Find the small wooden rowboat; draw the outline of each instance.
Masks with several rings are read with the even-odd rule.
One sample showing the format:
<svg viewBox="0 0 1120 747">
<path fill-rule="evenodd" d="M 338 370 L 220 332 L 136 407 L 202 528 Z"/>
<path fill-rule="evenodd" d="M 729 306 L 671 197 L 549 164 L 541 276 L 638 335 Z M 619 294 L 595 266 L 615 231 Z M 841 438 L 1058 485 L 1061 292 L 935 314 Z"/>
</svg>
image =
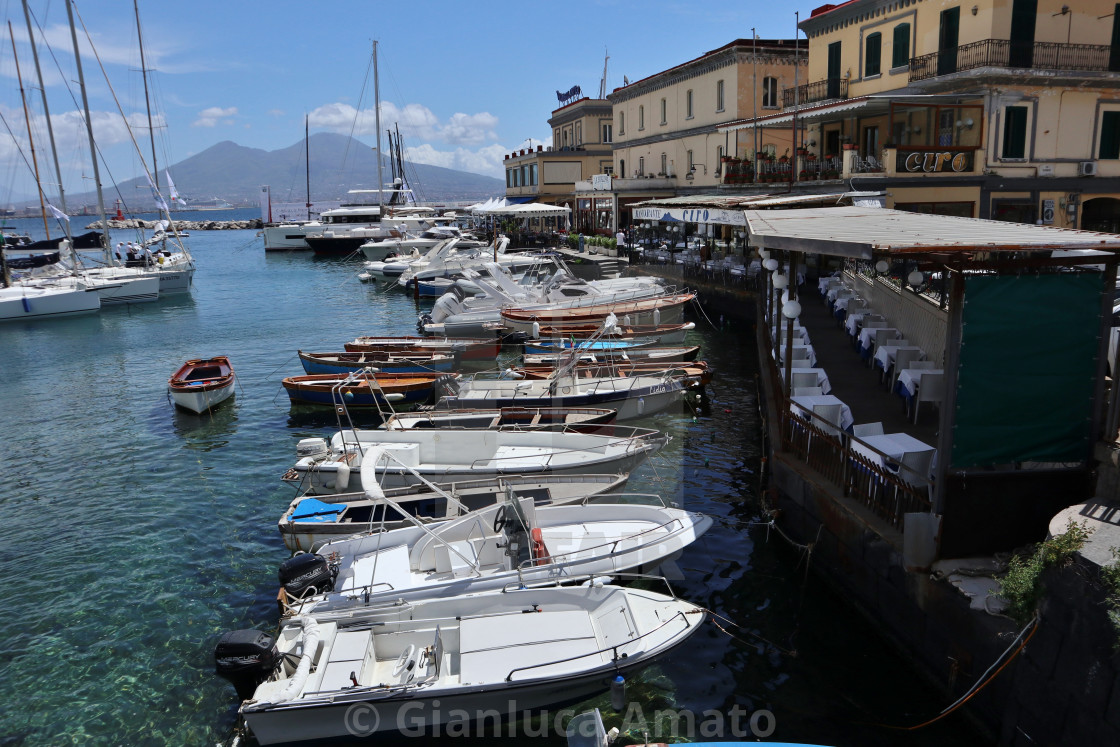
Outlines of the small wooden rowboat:
<svg viewBox="0 0 1120 747">
<path fill-rule="evenodd" d="M 457 355 L 429 352 L 401 353 L 390 351 L 310 353 L 299 351 L 298 355 L 306 373 L 310 375 L 346 373 L 360 371 L 367 368 L 374 368 L 376 372 L 401 374 L 450 372 L 458 365 Z"/>
<path fill-rule="evenodd" d="M 347 352 L 364 352 L 385 351 L 404 354 L 426 352 L 432 352 L 450 355 L 457 355 L 461 361 L 491 361 L 501 353 L 502 345 L 498 337 L 482 338 L 449 338 L 412 336 L 392 337 L 381 337 L 363 336 L 345 344 L 344 347 Z"/>
<path fill-rule="evenodd" d="M 227 356 L 216 356 L 212 358 L 189 360 L 173 374 L 168 383 L 168 392 L 176 406 L 200 414 L 213 408 L 234 394 L 235 375 Z"/>
<path fill-rule="evenodd" d="M 282 380 L 282 385 L 287 392 L 292 404 L 358 407 L 370 407 L 390 405 L 395 409 L 433 402 L 438 387 L 442 382 L 456 379 L 457 375 L 437 373 L 417 374 L 366 373 L 362 374 L 325 374 L 289 377 Z"/>
</svg>

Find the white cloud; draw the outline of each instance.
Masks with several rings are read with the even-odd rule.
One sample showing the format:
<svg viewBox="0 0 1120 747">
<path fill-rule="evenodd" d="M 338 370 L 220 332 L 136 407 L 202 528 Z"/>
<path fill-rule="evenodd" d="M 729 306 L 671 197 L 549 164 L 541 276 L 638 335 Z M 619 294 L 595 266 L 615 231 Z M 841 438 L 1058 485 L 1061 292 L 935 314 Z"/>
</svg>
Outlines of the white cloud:
<svg viewBox="0 0 1120 747">
<path fill-rule="evenodd" d="M 454 114 L 443 129 L 443 135 L 442 139 L 451 144 L 468 145 L 479 145 L 484 142 L 496 140 L 497 136 L 495 129 L 498 124 L 498 118 L 486 112 L 473 115 L 458 113 Z"/>
<path fill-rule="evenodd" d="M 440 151 L 429 143 L 406 149 L 405 158 L 411 162 L 432 165 L 500 178 L 504 176 L 503 159 L 510 151 L 502 145 L 494 144 L 473 151 L 465 148 L 460 148 L 450 151 Z"/>
<path fill-rule="evenodd" d="M 382 127 L 388 129 L 397 123 L 407 139 L 423 141 L 435 140 L 454 145 L 479 145 L 497 140 L 498 118 L 486 112 L 474 114 L 456 113 L 443 123 L 428 107 L 414 103 L 399 107 L 391 102 L 381 102 L 381 117 Z M 309 122 L 311 126 L 343 134 L 353 134 L 359 136 L 376 135 L 376 119 L 373 107 L 359 111 L 350 104 L 336 102 L 319 107 L 309 113 Z"/>
<path fill-rule="evenodd" d="M 199 112 L 198 117 L 192 124 L 192 126 L 201 127 L 214 127 L 221 120 L 223 124 L 233 124 L 232 117 L 238 114 L 238 107 L 230 107 L 226 108 L 218 107 L 210 107 Z"/>
</svg>

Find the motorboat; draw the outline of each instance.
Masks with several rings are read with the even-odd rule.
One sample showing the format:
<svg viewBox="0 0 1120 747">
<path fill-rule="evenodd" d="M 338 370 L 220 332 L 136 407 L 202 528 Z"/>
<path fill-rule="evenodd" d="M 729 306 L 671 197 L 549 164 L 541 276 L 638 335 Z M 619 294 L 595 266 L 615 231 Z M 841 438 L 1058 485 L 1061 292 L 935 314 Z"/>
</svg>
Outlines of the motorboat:
<svg viewBox="0 0 1120 747">
<path fill-rule="evenodd" d="M 464 514 L 449 521 L 427 524 L 413 518 L 406 528 L 373 531 L 323 544 L 313 557 L 286 560 L 279 571 L 281 598 L 285 615 L 336 613 L 340 616 L 351 615 L 386 598 L 423 599 L 568 580 L 587 575 L 609 577 L 634 570 L 650 571 L 675 558 L 711 526 L 711 517 L 666 505 L 657 495 L 603 494 L 568 503 L 537 506 L 534 496 L 505 496 L 499 503 Z M 396 502 L 384 496 L 370 494 L 394 507 Z"/>
<path fill-rule="evenodd" d="M 619 351 L 609 351 L 579 352 L 579 363 L 631 362 L 671 362 L 692 361 L 698 357 L 700 350 L 699 346 L 655 346 Z M 526 353 L 523 357 L 524 366 L 554 366 L 566 358 L 570 351 L 556 351 L 551 353 L 537 354 Z"/>
<path fill-rule="evenodd" d="M 297 445 L 297 462 L 282 477 L 312 495 L 337 493 L 382 487 L 402 487 L 422 481 L 440 482 L 510 475 L 534 475 L 576 473 L 615 474 L 627 473 L 668 442 L 667 436 L 655 430 L 620 426 L 581 427 L 568 426 L 546 430 L 509 427 L 494 429 L 409 429 L 405 430 L 349 429 L 337 431 L 328 442 L 322 438 L 303 438 Z M 378 484 L 366 484 L 364 464 L 372 460 L 378 471 Z"/>
<path fill-rule="evenodd" d="M 230 398 L 234 393 L 236 376 L 227 356 L 215 356 L 210 358 L 189 360 L 173 374 L 168 383 L 168 392 L 175 405 L 180 408 L 199 414 L 205 413 Z"/>
<path fill-rule="evenodd" d="M 402 235 L 386 237 L 365 242 L 358 247 L 368 261 L 383 261 L 395 256 L 409 255 L 414 251 L 425 251 L 447 238 L 459 237 L 463 247 L 483 247 L 486 243 L 469 238 L 456 226 L 436 225 L 419 232 L 406 231 Z"/>
<path fill-rule="evenodd" d="M 447 373 L 457 368 L 459 363 L 457 354 L 446 354 L 431 350 L 397 351 L 376 350 L 352 352 L 310 352 L 298 351 L 298 356 L 306 374 L 313 375 L 349 373 L 372 369 L 378 372 L 402 374 L 417 373 Z"/>
<path fill-rule="evenodd" d="M 628 475 L 598 474 L 577 474 L 573 475 L 514 476 L 428 485 L 423 484 L 385 490 L 385 495 L 411 517 L 425 523 L 445 521 L 475 510 L 496 504 L 507 497 L 532 497 L 536 506 L 568 503 L 617 489 L 626 483 Z M 293 552 L 313 552 L 326 542 L 376 530 L 404 528 L 413 522 L 384 501 L 363 492 L 315 496 L 299 495 L 293 500 L 278 522 L 278 528 L 287 548 Z"/>
<path fill-rule="evenodd" d="M 639 361 L 621 361 L 615 360 L 601 363 L 578 363 L 572 370 L 572 376 L 577 379 L 588 379 L 605 377 L 650 376 L 666 376 L 679 381 L 687 388 L 698 388 L 710 384 L 715 372 L 705 361 L 681 362 Z M 555 368 L 548 366 L 524 366 L 509 369 L 513 375 L 527 379 L 549 379 L 555 372 Z"/>
<path fill-rule="evenodd" d="M 460 428 L 522 428 L 545 429 L 560 427 L 578 427 L 588 428 L 613 423 L 617 414 L 615 410 L 607 408 L 536 408 L 511 407 L 495 409 L 428 410 L 411 413 L 401 413 L 390 416 L 378 427 L 387 430 Z"/>
<path fill-rule="evenodd" d="M 695 322 L 690 322 L 677 324 L 645 325 L 630 324 L 624 319 L 620 319 L 619 325 L 609 334 L 609 339 L 644 340 L 656 340 L 658 345 L 666 345 L 683 343 L 687 332 L 695 329 Z M 554 327 L 543 325 L 533 330 L 536 334 L 536 338 L 527 338 L 523 342 L 531 342 L 537 340 L 547 340 L 555 338 L 585 339 L 595 334 L 600 328 L 600 324 L 573 325 Z"/>
<path fill-rule="evenodd" d="M 538 305 L 501 308 L 500 315 L 503 323 L 509 331 L 532 334 L 535 324 L 537 329 L 543 326 L 562 327 L 569 325 L 601 324 L 608 315 L 613 314 L 619 318 L 628 317 L 634 323 L 650 323 L 656 325 L 679 322 L 683 313 L 684 306 L 695 298 L 694 293 L 682 293 L 643 298 L 607 301 L 584 306 Z"/>
<path fill-rule="evenodd" d="M 657 339 L 625 339 L 605 336 L 592 341 L 585 339 L 578 340 L 559 337 L 550 339 L 535 339 L 528 340 L 523 344 L 525 352 L 531 354 L 547 354 L 565 350 L 570 350 L 578 347 L 581 351 L 593 354 L 599 352 L 616 355 L 644 348 L 657 346 Z"/>
<path fill-rule="evenodd" d="M 361 371 L 344 374 L 325 374 L 287 377 L 282 380 L 282 385 L 288 395 L 292 405 L 313 405 L 337 407 L 348 407 L 407 408 L 429 403 L 439 396 L 443 386 L 456 378 L 455 374 L 427 373 L 403 374 Z"/>
<path fill-rule="evenodd" d="M 459 356 L 459 361 L 493 361 L 502 351 L 502 341 L 495 336 L 474 338 L 441 338 L 417 336 L 380 337 L 374 336 L 361 336 L 345 344 L 344 348 L 346 352 L 395 351 L 427 351 Z"/>
<path fill-rule="evenodd" d="M 507 717 L 604 692 L 618 675 L 643 667 L 688 639 L 707 617 L 704 609 L 676 597 L 642 589 L 589 583 L 583 586 L 529 588 L 420 601 L 392 600 L 348 619 L 328 619 L 306 614 L 284 621 L 275 637 L 256 629 L 224 633 L 215 649 L 216 670 L 238 684 L 240 719 L 259 745 L 360 736 L 412 727 L 429 728 L 452 719 Z"/>
</svg>

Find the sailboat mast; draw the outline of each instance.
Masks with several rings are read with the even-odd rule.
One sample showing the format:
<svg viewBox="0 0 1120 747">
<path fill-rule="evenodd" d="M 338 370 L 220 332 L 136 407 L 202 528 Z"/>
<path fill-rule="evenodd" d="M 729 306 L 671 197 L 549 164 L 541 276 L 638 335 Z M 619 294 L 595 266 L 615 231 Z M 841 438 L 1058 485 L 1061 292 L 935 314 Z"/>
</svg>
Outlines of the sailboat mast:
<svg viewBox="0 0 1120 747">
<path fill-rule="evenodd" d="M 305 169 L 306 191 L 307 198 L 306 202 L 307 214 L 307 219 L 310 223 L 311 217 L 311 211 L 312 203 L 310 197 L 310 172 L 309 149 L 309 117 L 305 114 Z"/>
<path fill-rule="evenodd" d="M 156 190 L 159 191 L 159 181 L 154 133 L 147 80 L 147 74 L 139 13 L 137 0 L 134 0 L 134 11 L 136 19 L 138 40 L 141 63 L 141 71 L 144 89 L 148 125 L 152 155 L 152 170 Z"/>
<path fill-rule="evenodd" d="M 384 219 L 383 183 L 380 114 L 379 81 L 378 73 L 377 50 L 378 43 L 375 39 L 373 42 L 373 60 L 374 76 L 375 98 L 375 124 L 377 135 L 377 165 L 379 220 Z"/>
<path fill-rule="evenodd" d="M 47 239 L 50 238 L 49 224 L 47 219 L 45 201 L 41 184 L 30 123 L 30 117 L 28 109 L 19 66 L 11 21 L 9 19 L 8 24 L 18 82 L 24 113 L 35 178 L 40 201 L 42 218 Z"/>
<path fill-rule="evenodd" d="M 58 181 L 59 208 L 65 214 L 67 210 L 61 171 L 46 94 L 44 85 L 32 26 L 30 13 L 27 0 L 23 0 L 23 8 L 37 77 L 41 94 L 44 115 L 47 128 L 55 171 Z M 68 240 L 71 236 L 71 229 L 68 221 L 64 221 L 65 230 Z"/>
<path fill-rule="evenodd" d="M 79 86 L 81 91 L 83 105 L 83 109 L 89 144 L 100 217 L 102 226 L 101 242 L 107 264 L 113 264 L 109 248 L 109 230 L 107 216 L 105 211 L 102 187 L 99 174 L 98 157 L 94 139 L 87 94 L 81 62 L 77 35 L 73 14 L 73 0 L 66 0 L 66 5 L 77 69 Z"/>
</svg>

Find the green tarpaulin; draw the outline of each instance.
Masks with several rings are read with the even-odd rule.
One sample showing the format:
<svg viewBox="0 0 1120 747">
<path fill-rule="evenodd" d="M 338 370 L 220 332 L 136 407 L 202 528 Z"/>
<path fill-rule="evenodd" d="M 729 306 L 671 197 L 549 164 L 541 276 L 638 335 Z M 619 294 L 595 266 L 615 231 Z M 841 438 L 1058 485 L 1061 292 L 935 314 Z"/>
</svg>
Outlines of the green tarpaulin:
<svg viewBox="0 0 1120 747">
<path fill-rule="evenodd" d="M 954 418 L 951 469 L 964 469 L 1023 462 L 1080 462 L 1090 454 L 1090 430 L 1098 353 L 1103 275 L 1096 273 L 1065 273 L 1036 276 L 978 276 L 966 277 L 962 336 Z"/>
</svg>

